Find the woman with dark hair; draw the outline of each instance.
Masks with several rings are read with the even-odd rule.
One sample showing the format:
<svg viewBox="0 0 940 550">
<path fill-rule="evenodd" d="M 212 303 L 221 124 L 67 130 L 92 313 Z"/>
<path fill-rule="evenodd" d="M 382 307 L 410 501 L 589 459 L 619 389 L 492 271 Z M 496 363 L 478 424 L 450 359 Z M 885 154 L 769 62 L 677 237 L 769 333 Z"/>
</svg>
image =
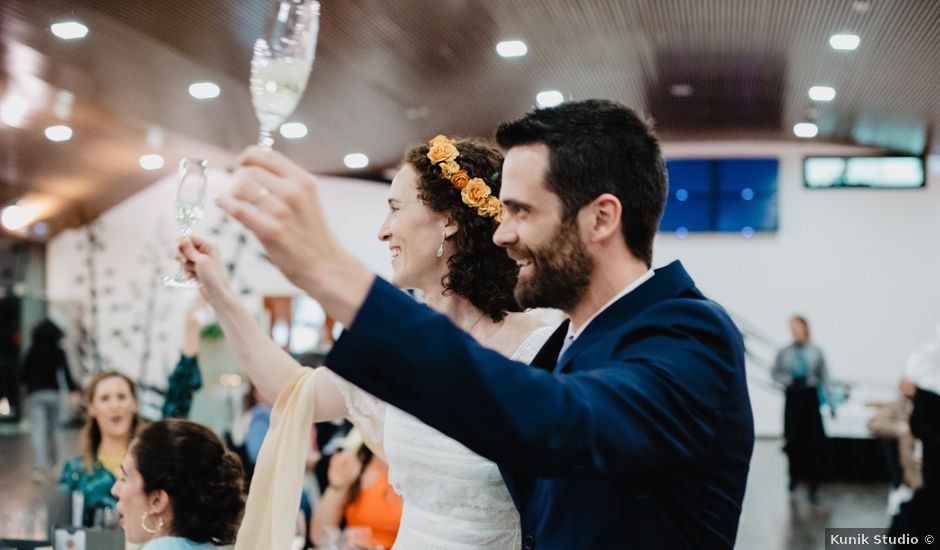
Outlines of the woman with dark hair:
<svg viewBox="0 0 940 550">
<path fill-rule="evenodd" d="M 309 421 L 322 421 L 347 417 L 358 426 L 367 444 L 388 464 L 390 481 L 405 503 L 394 549 L 426 548 L 431 541 L 471 548 L 515 548 L 521 538 L 518 515 L 496 465 L 406 413 L 379 400 L 323 367 L 308 375 L 259 328 L 228 286 L 217 249 L 194 237 L 181 242 L 179 250 L 185 269 L 199 281 L 202 294 L 214 309 L 243 367 L 266 399 L 282 403 L 287 415 L 297 415 L 296 430 L 302 430 Z M 426 145 L 412 148 L 392 182 L 388 200 L 389 212 L 377 236 L 390 247 L 393 281 L 399 288 L 420 289 L 428 305 L 440 312 L 482 344 L 520 361 L 530 362 L 552 331 L 538 320 L 521 312 L 513 296 L 519 267 L 492 239 L 502 213 L 498 196 L 502 155 L 493 145 L 479 139 L 451 139 L 439 135 Z M 249 496 L 246 524 L 252 524 L 253 494 Z M 266 459 L 263 448 L 259 468 Z M 281 461 L 282 452 L 271 459 Z"/>
<path fill-rule="evenodd" d="M 86 388 L 85 397 L 87 416 L 81 436 L 83 454 L 66 461 L 59 483 L 73 492 L 78 491 L 83 495 L 83 524 L 90 527 L 93 523 L 97 509 L 115 508 L 115 502 L 109 491 L 120 474 L 120 467 L 132 439 L 142 426 L 143 421 L 138 414 L 136 387 L 128 377 L 116 372 L 104 372 L 97 375 Z"/>
<path fill-rule="evenodd" d="M 233 543 L 244 508 L 242 492 L 243 473 L 239 458 L 226 449 L 212 431 L 201 425 L 183 420 L 166 420 L 149 424 L 135 439 L 122 465 L 122 474 L 111 490 L 116 500 L 127 542 L 144 545 L 141 550 L 188 550 L 207 549 Z"/>
<path fill-rule="evenodd" d="M 60 344 L 64 334 L 51 320 L 45 319 L 35 326 L 32 332 L 31 344 L 22 367 L 22 377 L 28 396 L 28 408 L 35 462 L 34 480 L 38 482 L 45 481 L 50 471 L 59 460 L 58 447 L 56 436 L 60 406 L 60 383 L 64 382 L 69 392 L 70 400 L 77 402 L 78 388 L 71 375 L 65 354 Z"/>
</svg>

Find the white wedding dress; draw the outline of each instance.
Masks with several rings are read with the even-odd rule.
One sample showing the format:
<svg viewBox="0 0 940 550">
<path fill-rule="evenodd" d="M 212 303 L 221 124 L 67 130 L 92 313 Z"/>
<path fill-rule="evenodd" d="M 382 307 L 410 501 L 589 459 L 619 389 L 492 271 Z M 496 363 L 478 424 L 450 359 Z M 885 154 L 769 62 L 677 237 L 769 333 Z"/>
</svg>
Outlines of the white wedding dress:
<svg viewBox="0 0 940 550">
<path fill-rule="evenodd" d="M 463 445 L 408 414 L 382 401 L 331 372 L 326 371 L 344 398 L 351 419 L 359 428 L 364 438 L 383 446 L 389 469 L 389 481 L 403 501 L 403 513 L 393 550 L 510 550 L 519 548 L 521 539 L 519 517 L 496 464 L 476 454 Z M 512 356 L 513 360 L 530 363 L 555 328 L 545 327 L 536 330 L 524 341 Z"/>
</svg>

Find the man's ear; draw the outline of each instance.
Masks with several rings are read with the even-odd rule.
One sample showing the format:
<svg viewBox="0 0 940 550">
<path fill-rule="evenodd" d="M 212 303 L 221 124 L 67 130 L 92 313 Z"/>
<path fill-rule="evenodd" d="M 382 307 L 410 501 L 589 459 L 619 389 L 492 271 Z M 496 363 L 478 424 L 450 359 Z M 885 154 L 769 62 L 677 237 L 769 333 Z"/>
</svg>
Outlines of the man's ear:
<svg viewBox="0 0 940 550">
<path fill-rule="evenodd" d="M 619 235 L 622 231 L 621 224 L 622 206 L 620 200 L 611 193 L 603 193 L 581 210 L 586 216 L 584 228 L 588 231 L 588 239 L 593 242 L 598 242 L 606 240 L 613 236 Z"/>
</svg>

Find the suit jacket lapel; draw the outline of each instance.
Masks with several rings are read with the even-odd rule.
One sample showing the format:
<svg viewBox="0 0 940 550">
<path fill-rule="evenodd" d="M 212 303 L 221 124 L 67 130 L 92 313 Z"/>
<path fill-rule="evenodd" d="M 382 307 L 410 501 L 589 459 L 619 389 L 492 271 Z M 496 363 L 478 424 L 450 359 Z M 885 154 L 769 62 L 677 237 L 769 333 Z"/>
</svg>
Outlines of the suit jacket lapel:
<svg viewBox="0 0 940 550">
<path fill-rule="evenodd" d="M 557 373 L 569 371 L 574 358 L 584 350 L 590 348 L 595 341 L 603 337 L 613 328 L 625 322 L 654 303 L 670 298 L 674 298 L 694 288 L 694 283 L 678 260 L 664 267 L 656 270 L 653 277 L 611 305 L 594 319 L 577 338 L 558 361 L 553 372 Z M 567 332 L 567 322 L 564 326 Z"/>
<path fill-rule="evenodd" d="M 546 341 L 531 362 L 531 365 L 551 372 L 555 368 L 568 328 L 569 322 L 566 318 Z"/>
</svg>

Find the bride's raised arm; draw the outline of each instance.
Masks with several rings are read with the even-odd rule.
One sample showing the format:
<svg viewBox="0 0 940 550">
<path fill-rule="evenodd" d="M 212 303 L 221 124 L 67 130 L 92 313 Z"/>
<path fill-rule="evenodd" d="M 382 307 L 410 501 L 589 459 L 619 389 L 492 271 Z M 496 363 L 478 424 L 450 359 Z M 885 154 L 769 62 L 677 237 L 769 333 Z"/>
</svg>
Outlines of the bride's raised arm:
<svg viewBox="0 0 940 550">
<path fill-rule="evenodd" d="M 178 247 L 179 255 L 184 267 L 200 284 L 200 291 L 206 301 L 215 311 L 228 343 L 233 350 L 242 367 L 258 390 L 265 401 L 274 403 L 296 370 L 303 367 L 267 335 L 244 307 L 230 288 L 216 247 L 199 238 L 191 237 L 182 241 Z M 346 417 L 349 413 L 343 396 L 338 389 L 336 376 L 320 376 L 315 387 L 314 422 L 328 421 Z"/>
</svg>

